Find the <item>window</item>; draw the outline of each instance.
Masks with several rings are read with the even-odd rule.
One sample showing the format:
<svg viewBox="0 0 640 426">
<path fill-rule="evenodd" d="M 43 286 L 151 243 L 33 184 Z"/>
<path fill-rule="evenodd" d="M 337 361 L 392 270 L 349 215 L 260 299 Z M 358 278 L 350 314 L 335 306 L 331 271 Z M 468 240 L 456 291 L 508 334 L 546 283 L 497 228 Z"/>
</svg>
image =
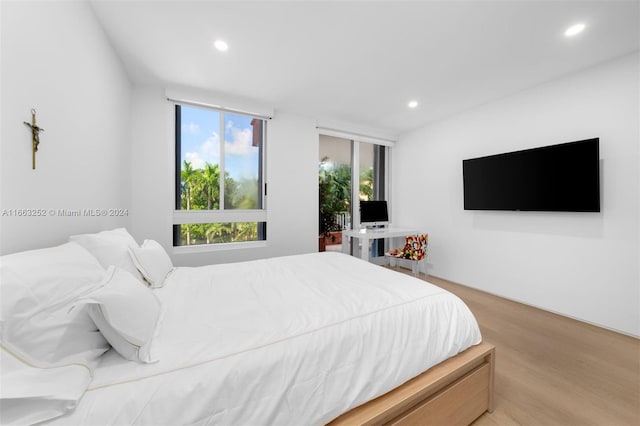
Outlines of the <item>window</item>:
<svg viewBox="0 0 640 426">
<path fill-rule="evenodd" d="M 175 161 L 175 209 L 173 217 L 174 246 L 185 246 L 228 243 L 239 243 L 266 240 L 266 212 L 265 208 L 266 188 L 264 176 L 264 157 L 266 120 L 239 113 L 177 103 L 175 107 Z"/>
</svg>

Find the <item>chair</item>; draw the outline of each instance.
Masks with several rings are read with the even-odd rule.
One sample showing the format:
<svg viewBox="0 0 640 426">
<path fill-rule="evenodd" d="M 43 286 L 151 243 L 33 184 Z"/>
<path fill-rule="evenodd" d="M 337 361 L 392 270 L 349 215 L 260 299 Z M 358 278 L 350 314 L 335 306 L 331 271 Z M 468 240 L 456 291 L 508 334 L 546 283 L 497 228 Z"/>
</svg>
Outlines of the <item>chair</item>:
<svg viewBox="0 0 640 426">
<path fill-rule="evenodd" d="M 422 234 L 418 235 L 411 235 L 406 237 L 404 246 L 401 250 L 400 248 L 392 249 L 385 253 L 385 257 L 389 259 L 390 266 L 396 266 L 397 259 L 403 259 L 411 261 L 413 274 L 418 276 L 420 263 L 426 260 L 427 256 L 428 238 L 428 234 Z"/>
</svg>

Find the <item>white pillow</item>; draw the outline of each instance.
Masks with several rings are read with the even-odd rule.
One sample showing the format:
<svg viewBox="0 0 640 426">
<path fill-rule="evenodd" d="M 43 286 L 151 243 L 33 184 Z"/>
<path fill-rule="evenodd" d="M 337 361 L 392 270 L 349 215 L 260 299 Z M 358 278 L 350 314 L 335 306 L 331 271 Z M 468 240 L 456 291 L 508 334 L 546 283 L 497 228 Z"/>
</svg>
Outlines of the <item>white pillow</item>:
<svg viewBox="0 0 640 426">
<path fill-rule="evenodd" d="M 105 269 L 112 265 L 117 266 L 128 271 L 141 281 L 143 280 L 129 254 L 129 249 L 138 247 L 138 244 L 125 228 L 119 228 L 111 230 L 90 234 L 73 235 L 69 237 L 69 241 L 78 243 L 94 255 Z"/>
<path fill-rule="evenodd" d="M 157 288 L 162 287 L 166 278 L 173 270 L 173 265 L 169 256 L 161 245 L 156 240 L 145 240 L 141 247 L 130 249 L 131 257 L 138 270 L 149 284 L 153 288 Z"/>
<path fill-rule="evenodd" d="M 2 312 L 0 324 L 0 338 L 12 352 L 38 366 L 62 365 L 75 362 L 90 364 L 109 348 L 106 340 L 101 336 L 86 310 L 75 310 L 71 309 L 78 298 L 87 294 L 98 287 L 106 272 L 91 254 L 75 243 L 67 243 L 60 246 L 7 255 L 0 257 L 0 298 L 2 302 Z"/>
<path fill-rule="evenodd" d="M 143 285 L 128 272 L 112 265 L 108 270 L 101 287 L 81 300 L 79 304 L 89 304 L 89 313 L 101 332 L 118 353 L 128 360 L 150 363 L 157 361 L 152 353 L 152 341 L 158 329 L 161 310 L 161 306 L 159 301 L 152 290 Z"/>
<path fill-rule="evenodd" d="M 54 418 L 64 414 L 75 407 L 92 379 L 92 371 L 101 355 L 110 347 L 98 330 L 86 309 L 73 308 L 78 298 L 87 294 L 99 287 L 105 272 L 95 257 L 76 243 L 68 243 L 61 246 L 13 254 L 0 257 L 0 325 L 2 385 L 0 389 L 0 409 L 2 413 L 2 422 L 29 424 Z"/>
</svg>

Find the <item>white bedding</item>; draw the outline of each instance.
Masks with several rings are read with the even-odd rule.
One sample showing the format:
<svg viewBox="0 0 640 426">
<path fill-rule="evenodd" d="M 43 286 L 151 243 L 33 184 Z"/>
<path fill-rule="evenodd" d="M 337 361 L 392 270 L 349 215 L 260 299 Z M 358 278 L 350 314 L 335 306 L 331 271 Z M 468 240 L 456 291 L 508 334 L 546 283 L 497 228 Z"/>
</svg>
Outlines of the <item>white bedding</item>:
<svg viewBox="0 0 640 426">
<path fill-rule="evenodd" d="M 388 270 L 340 253 L 319 253 L 195 268 L 176 268 L 161 288 L 154 290 L 164 308 L 160 330 L 154 344 L 160 360 L 152 365 L 127 361 L 112 350 L 104 354 L 90 386 L 75 411 L 54 420 L 51 424 L 78 425 L 171 424 L 280 425 L 324 424 L 346 411 L 386 392 L 434 365 L 482 341 L 475 318 L 461 300 L 442 289 L 409 276 Z"/>
</svg>

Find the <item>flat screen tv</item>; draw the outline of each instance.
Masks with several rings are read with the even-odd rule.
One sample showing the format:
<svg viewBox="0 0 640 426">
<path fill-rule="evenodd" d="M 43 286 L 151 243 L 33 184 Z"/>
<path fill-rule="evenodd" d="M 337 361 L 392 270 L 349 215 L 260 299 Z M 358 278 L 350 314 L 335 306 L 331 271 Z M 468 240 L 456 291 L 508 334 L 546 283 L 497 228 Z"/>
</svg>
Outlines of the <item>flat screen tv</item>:
<svg viewBox="0 0 640 426">
<path fill-rule="evenodd" d="M 578 141 L 471 159 L 463 160 L 464 210 L 564 211 L 573 212 L 600 212 L 599 157 L 599 138 Z"/>
<path fill-rule="evenodd" d="M 387 225 L 389 221 L 387 201 L 360 201 L 360 222 L 362 226 L 369 227 L 377 227 Z"/>
</svg>

